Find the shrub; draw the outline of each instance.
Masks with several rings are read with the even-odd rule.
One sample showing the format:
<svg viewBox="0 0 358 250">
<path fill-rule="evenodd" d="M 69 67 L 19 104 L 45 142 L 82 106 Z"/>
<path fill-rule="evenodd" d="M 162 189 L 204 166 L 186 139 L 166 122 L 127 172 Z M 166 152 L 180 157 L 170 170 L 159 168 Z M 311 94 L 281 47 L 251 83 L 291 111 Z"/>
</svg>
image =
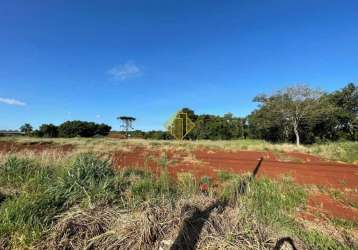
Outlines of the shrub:
<svg viewBox="0 0 358 250">
<path fill-rule="evenodd" d="M 26 134 L 26 135 L 30 135 L 33 130 L 33 128 L 30 124 L 26 123 L 20 127 L 20 131 Z"/>
<path fill-rule="evenodd" d="M 39 129 L 39 133 L 44 137 L 55 138 L 53 137 L 58 137 L 58 127 L 52 124 L 42 124 Z"/>
<path fill-rule="evenodd" d="M 96 202 L 111 202 L 120 194 L 117 181 L 116 176 L 109 162 L 97 159 L 96 157 L 90 154 L 83 154 L 76 158 L 72 165 L 68 168 L 60 179 L 60 184 L 56 186 L 54 192 L 59 192 L 55 190 L 60 190 L 66 197 L 67 203 L 75 203 L 84 199 L 90 205 Z"/>
<path fill-rule="evenodd" d="M 78 136 L 85 137 L 92 137 L 97 134 L 105 136 L 109 134 L 111 127 L 105 124 L 98 124 L 91 122 L 80 121 L 76 120 L 77 121 L 67 121 L 61 124 L 58 129 L 59 131 L 59 135 L 62 137 L 74 137 Z"/>
<path fill-rule="evenodd" d="M 53 176 L 54 172 L 52 169 L 46 166 L 41 166 L 33 161 L 28 159 L 21 159 L 14 156 L 10 156 L 2 166 L 0 166 L 0 180 L 1 186 L 11 187 L 11 188 L 16 190 L 25 189 L 37 189 L 41 185 L 50 181 Z"/>
<path fill-rule="evenodd" d="M 145 133 L 144 138 L 147 139 L 162 140 L 166 140 L 174 138 L 168 133 L 170 132 L 164 131 L 156 131 L 152 130 L 154 131 L 149 131 Z"/>
<path fill-rule="evenodd" d="M 7 197 L 1 204 L 0 209 L 0 241 L 4 239 L 8 239 L 10 245 L 16 244 L 16 246 L 27 245 L 36 240 L 42 235 L 44 230 L 48 229 L 52 223 L 56 215 L 64 211 L 73 205 L 78 204 L 91 207 L 95 203 L 112 203 L 120 194 L 116 175 L 107 161 L 98 160 L 94 155 L 85 154 L 78 157 L 67 167 L 60 172 L 55 172 L 51 168 L 40 166 L 34 162 L 29 160 L 22 160 L 15 157 L 10 157 L 4 165 L 0 167 L 0 181 L 1 187 L 11 185 L 19 189 L 19 192 L 11 197 Z"/>
<path fill-rule="evenodd" d="M 194 176 L 190 173 L 185 173 L 179 173 L 177 174 L 178 184 L 179 189 L 183 194 L 190 195 L 194 194 L 198 189 L 198 185 L 197 184 Z"/>
</svg>

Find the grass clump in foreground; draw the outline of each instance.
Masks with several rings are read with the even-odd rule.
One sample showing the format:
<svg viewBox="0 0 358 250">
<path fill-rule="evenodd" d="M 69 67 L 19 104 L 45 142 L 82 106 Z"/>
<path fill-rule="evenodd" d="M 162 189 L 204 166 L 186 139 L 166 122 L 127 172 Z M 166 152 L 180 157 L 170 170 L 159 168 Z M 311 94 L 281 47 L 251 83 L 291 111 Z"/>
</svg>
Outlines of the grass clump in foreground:
<svg viewBox="0 0 358 250">
<path fill-rule="evenodd" d="M 6 245 L 10 247 L 16 245 L 25 246 L 39 239 L 42 233 L 48 229 L 54 221 L 56 215 L 64 211 L 75 204 L 79 204 L 83 206 L 92 206 L 94 200 L 97 203 L 103 202 L 107 203 L 112 202 L 118 197 L 119 193 L 114 172 L 108 162 L 101 161 L 90 155 L 82 155 L 75 160 L 72 164 L 62 170 L 54 169 L 48 166 L 42 166 L 32 162 L 11 157 L 0 167 L 1 187 L 9 190 L 12 182 L 17 193 L 10 193 L 8 197 L 1 203 L 0 210 L 0 235 L 7 239 Z"/>
<path fill-rule="evenodd" d="M 304 191 L 287 179 L 277 182 L 266 179 L 255 180 L 247 185 L 244 194 L 242 184 L 247 177 L 221 173 L 222 187 L 215 191 L 209 190 L 210 196 L 203 195 L 195 178 L 187 172 L 180 175 L 177 182 L 171 180 L 166 171 L 158 178 L 146 172 L 135 170 L 113 170 L 109 161 L 100 160 L 90 154 L 82 154 L 70 161 L 62 169 L 39 164 L 35 161 L 10 157 L 0 167 L 0 188 L 6 190 L 13 188 L 17 192 L 8 192 L 5 198 L 0 204 L 0 248 L 77 249 L 91 248 L 98 249 L 157 249 L 162 246 L 166 250 L 180 234 L 195 240 L 199 249 L 216 249 L 220 248 L 235 249 L 271 249 L 278 238 L 284 236 L 291 236 L 301 245 L 309 249 L 344 249 L 348 247 L 332 238 L 314 231 L 305 230 L 294 218 L 295 212 L 304 206 L 306 196 Z M 229 201 L 229 205 L 220 209 L 207 210 L 217 199 Z M 199 232 L 196 239 L 192 237 Z M 197 224 L 202 226 L 199 231 Z M 185 227 L 188 222 L 191 226 Z"/>
</svg>

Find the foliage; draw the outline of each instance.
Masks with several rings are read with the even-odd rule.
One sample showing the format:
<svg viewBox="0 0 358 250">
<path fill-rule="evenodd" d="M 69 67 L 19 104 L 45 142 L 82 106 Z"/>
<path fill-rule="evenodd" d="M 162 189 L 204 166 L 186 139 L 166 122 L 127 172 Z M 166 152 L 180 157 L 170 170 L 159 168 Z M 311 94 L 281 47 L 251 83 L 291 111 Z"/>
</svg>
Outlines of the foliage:
<svg viewBox="0 0 358 250">
<path fill-rule="evenodd" d="M 33 127 L 28 123 L 26 123 L 20 127 L 20 131 L 26 134 L 26 135 L 30 135 L 33 130 Z"/>
<path fill-rule="evenodd" d="M 282 133 L 282 137 L 287 137 L 289 132 L 293 130 L 297 145 L 300 145 L 300 137 L 302 130 L 303 123 L 318 113 L 322 113 L 322 108 L 323 106 L 320 102 L 321 92 L 313 90 L 306 86 L 299 86 L 289 87 L 270 96 L 262 95 L 255 97 L 254 101 L 261 103 L 260 107 L 263 108 L 265 120 L 264 121 L 269 128 L 277 126 L 281 127 Z"/>
<path fill-rule="evenodd" d="M 152 130 L 152 131 L 145 132 L 144 137 L 146 139 L 164 140 L 172 139 L 172 136 L 166 131 L 161 131 L 157 130 L 159 131 Z"/>
<path fill-rule="evenodd" d="M 292 87 L 270 96 L 262 95 L 254 99 L 262 104 L 248 116 L 249 126 L 249 137 L 256 139 L 263 139 L 275 142 L 285 142 L 300 141 L 307 144 L 318 142 L 332 141 L 342 139 L 357 140 L 358 120 L 357 121 L 358 99 L 358 87 L 353 84 L 349 84 L 341 90 L 331 93 L 322 93 L 311 89 L 306 86 Z"/>
<path fill-rule="evenodd" d="M 52 124 L 42 124 L 39 128 L 39 132 L 43 137 L 47 137 L 52 138 L 58 137 L 58 127 Z"/>
<path fill-rule="evenodd" d="M 67 121 L 61 124 L 58 128 L 60 137 L 74 137 L 78 136 L 85 137 L 91 137 L 95 135 L 99 135 L 106 136 L 110 131 L 111 127 L 105 124 L 97 124 L 93 122 L 89 122 L 74 120 L 76 121 Z"/>
<path fill-rule="evenodd" d="M 195 140 L 201 139 L 218 140 L 229 140 L 243 138 L 261 139 L 274 142 L 292 142 L 308 144 L 319 142 L 335 141 L 340 139 L 353 140 L 358 140 L 358 110 L 358 88 L 355 84 L 351 83 L 342 89 L 331 93 L 326 93 L 312 89 L 305 85 L 297 85 L 277 92 L 271 96 L 263 95 L 258 95 L 253 101 L 260 103 L 259 107 L 246 117 L 241 118 L 229 113 L 222 116 L 206 114 L 198 115 L 192 110 L 188 108 L 184 108 L 179 111 L 186 112 L 191 120 L 195 123 L 195 127 L 186 137 L 186 139 Z M 151 139 L 157 139 L 155 136 Z"/>
<path fill-rule="evenodd" d="M 357 140 L 358 138 L 358 88 L 355 84 L 351 83 L 339 91 L 336 91 L 329 95 L 327 100 L 337 107 L 337 110 L 334 116 L 337 121 L 337 126 L 339 129 L 339 137 L 352 140 Z"/>
<path fill-rule="evenodd" d="M 293 86 L 270 95 L 259 95 L 253 100 L 261 104 L 246 117 L 236 117 L 231 113 L 227 113 L 222 116 L 218 115 L 204 114 L 198 115 L 188 107 L 179 110 L 187 113 L 189 118 L 195 123 L 195 128 L 184 138 L 191 140 L 212 140 L 259 139 L 274 142 L 292 142 L 310 144 L 341 140 L 349 140 L 354 141 L 358 140 L 358 88 L 355 84 L 351 83 L 343 88 L 332 93 L 327 93 L 312 89 L 304 85 Z M 43 124 L 39 130 L 35 130 L 32 134 L 39 137 L 91 137 L 96 135 L 107 136 L 112 128 L 108 125 L 82 121 L 67 121 L 57 127 L 51 124 Z M 130 131 L 132 124 L 136 119 L 128 116 L 117 117 L 124 122 L 125 131 L 115 132 L 124 137 L 163 140 L 169 140 L 173 138 L 168 131 L 153 130 L 148 132 L 139 130 Z M 32 128 L 30 124 L 26 124 L 21 127 L 21 131 L 31 134 Z"/>
<path fill-rule="evenodd" d="M 188 108 L 183 108 L 180 112 L 187 112 L 188 116 L 195 124 L 194 128 L 186 137 L 186 139 L 196 140 L 200 139 L 221 140 L 227 140 L 232 139 L 244 138 L 248 135 L 245 131 L 246 127 L 246 120 L 243 118 L 234 117 L 232 113 L 228 113 L 223 116 L 218 116 L 206 114 L 200 115 L 196 115 L 194 111 Z"/>
</svg>

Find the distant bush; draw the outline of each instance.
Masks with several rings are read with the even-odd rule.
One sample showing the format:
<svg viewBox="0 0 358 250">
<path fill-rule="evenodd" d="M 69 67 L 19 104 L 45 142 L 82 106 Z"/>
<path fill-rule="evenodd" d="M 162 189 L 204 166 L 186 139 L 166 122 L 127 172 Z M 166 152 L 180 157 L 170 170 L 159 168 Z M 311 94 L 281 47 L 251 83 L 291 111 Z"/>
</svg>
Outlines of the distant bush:
<svg viewBox="0 0 358 250">
<path fill-rule="evenodd" d="M 95 135 L 100 135 L 104 136 L 108 135 L 111 129 L 111 127 L 105 124 L 97 124 L 93 122 L 80 121 L 76 120 L 77 121 L 67 121 L 61 124 L 58 128 L 59 136 L 62 137 L 74 137 L 78 136 L 83 137 L 92 137 Z"/>
<path fill-rule="evenodd" d="M 96 124 L 97 127 L 96 130 L 95 134 L 104 136 L 108 135 L 111 129 L 111 127 L 105 124 Z"/>
<path fill-rule="evenodd" d="M 40 126 L 39 130 L 39 134 L 44 137 L 50 137 L 48 138 L 58 137 L 58 127 L 52 124 L 44 124 Z"/>
<path fill-rule="evenodd" d="M 61 137 L 84 137 L 103 136 L 107 136 L 112 128 L 105 124 L 99 124 L 92 122 L 80 121 L 76 120 L 74 121 L 67 121 L 58 126 L 51 124 L 42 124 L 38 129 L 33 131 L 30 135 L 37 137 L 46 137 L 50 138 Z"/>
<path fill-rule="evenodd" d="M 118 138 L 123 139 L 127 138 L 127 134 L 128 134 L 128 138 L 137 138 L 159 140 L 168 140 L 173 139 L 169 132 L 165 131 L 157 130 L 147 131 L 136 130 L 132 131 L 127 131 L 129 132 L 123 131 L 115 131 L 110 133 L 109 137 L 114 138 Z"/>
<path fill-rule="evenodd" d="M 172 136 L 168 133 L 170 132 L 164 131 L 156 131 L 152 130 L 154 131 L 149 131 L 145 133 L 144 138 L 147 139 L 164 140 L 172 139 Z"/>
<path fill-rule="evenodd" d="M 27 135 L 31 134 L 32 130 L 33 132 L 33 127 L 28 123 L 26 123 L 20 127 L 20 131 L 26 134 Z"/>
</svg>

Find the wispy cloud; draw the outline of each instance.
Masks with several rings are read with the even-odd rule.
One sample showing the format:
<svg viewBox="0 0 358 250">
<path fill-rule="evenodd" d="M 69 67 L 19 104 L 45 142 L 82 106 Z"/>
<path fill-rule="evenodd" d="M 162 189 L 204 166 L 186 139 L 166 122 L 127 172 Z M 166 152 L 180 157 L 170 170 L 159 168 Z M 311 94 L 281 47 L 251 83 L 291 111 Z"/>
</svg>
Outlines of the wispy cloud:
<svg viewBox="0 0 358 250">
<path fill-rule="evenodd" d="M 139 76 L 142 74 L 142 69 L 133 61 L 129 61 L 123 64 L 119 65 L 118 65 L 112 68 L 107 72 L 113 79 L 122 81 L 127 79 Z"/>
<path fill-rule="evenodd" d="M 26 106 L 26 103 L 23 102 L 15 99 L 8 98 L 4 98 L 0 97 L 0 103 L 11 105 L 20 106 Z"/>
<path fill-rule="evenodd" d="M 102 115 L 98 114 L 96 116 L 97 119 L 101 118 L 101 116 Z"/>
</svg>

